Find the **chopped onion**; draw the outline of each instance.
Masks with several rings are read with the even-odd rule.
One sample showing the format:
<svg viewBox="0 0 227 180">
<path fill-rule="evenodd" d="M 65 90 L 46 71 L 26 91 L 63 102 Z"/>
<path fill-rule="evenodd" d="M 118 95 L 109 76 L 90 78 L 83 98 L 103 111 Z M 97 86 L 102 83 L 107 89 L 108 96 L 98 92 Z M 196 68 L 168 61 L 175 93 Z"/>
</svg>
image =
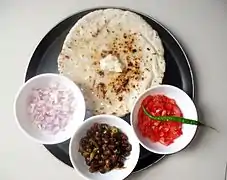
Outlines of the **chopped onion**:
<svg viewBox="0 0 227 180">
<path fill-rule="evenodd" d="M 39 129 L 55 134 L 64 129 L 72 118 L 75 108 L 75 98 L 70 90 L 65 87 L 61 86 L 57 83 L 53 83 L 55 84 L 50 84 L 50 86 L 49 87 L 41 88 L 37 88 L 33 89 L 31 94 L 29 98 L 29 101 L 28 112 L 33 122 Z"/>
</svg>

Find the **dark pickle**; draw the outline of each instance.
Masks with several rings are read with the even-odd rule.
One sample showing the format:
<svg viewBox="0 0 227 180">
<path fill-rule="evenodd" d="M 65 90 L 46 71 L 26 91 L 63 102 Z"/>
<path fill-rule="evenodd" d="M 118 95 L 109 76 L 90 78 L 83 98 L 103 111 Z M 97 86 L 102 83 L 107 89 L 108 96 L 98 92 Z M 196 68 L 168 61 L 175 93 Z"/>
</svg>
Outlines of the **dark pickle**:
<svg viewBox="0 0 227 180">
<path fill-rule="evenodd" d="M 128 142 L 128 138 L 121 130 L 114 126 L 109 126 L 108 124 L 100 123 L 102 124 L 96 123 L 86 132 L 86 136 L 81 139 L 79 144 L 79 148 L 78 150 L 85 159 L 86 164 L 89 166 L 89 173 L 95 173 L 99 172 L 103 174 L 108 172 L 114 169 L 124 168 L 124 162 L 127 156 L 129 156 L 132 149 L 132 145 Z"/>
</svg>

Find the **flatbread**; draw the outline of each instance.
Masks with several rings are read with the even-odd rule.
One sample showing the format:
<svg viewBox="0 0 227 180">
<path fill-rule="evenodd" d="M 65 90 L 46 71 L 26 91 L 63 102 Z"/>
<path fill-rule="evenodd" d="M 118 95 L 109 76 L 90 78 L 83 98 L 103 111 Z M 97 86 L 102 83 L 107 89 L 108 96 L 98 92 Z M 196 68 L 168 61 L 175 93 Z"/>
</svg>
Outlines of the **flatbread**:
<svg viewBox="0 0 227 180">
<path fill-rule="evenodd" d="M 156 31 L 139 16 L 135 13 L 118 9 L 106 9 L 92 12 L 86 15 L 82 18 L 72 27 L 65 40 L 60 54 L 58 58 L 58 68 L 59 72 L 73 80 L 76 84 L 80 86 L 85 97 L 87 108 L 91 110 L 95 114 L 113 114 L 118 116 L 122 116 L 130 112 L 137 97 L 148 88 L 161 83 L 164 76 L 165 68 L 164 51 L 161 40 Z M 100 64 L 101 60 L 109 55 L 113 56 L 120 61 L 123 68 L 121 72 L 108 71 L 101 69 Z"/>
</svg>

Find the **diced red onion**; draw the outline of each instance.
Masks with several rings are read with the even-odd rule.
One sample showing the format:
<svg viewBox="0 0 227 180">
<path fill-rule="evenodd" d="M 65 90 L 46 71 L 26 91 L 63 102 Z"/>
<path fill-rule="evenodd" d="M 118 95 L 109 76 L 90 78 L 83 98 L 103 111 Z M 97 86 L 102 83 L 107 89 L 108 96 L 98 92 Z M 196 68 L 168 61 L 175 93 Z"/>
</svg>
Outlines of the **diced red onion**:
<svg viewBox="0 0 227 180">
<path fill-rule="evenodd" d="M 29 98 L 28 112 L 30 115 L 32 120 L 37 127 L 42 130 L 55 134 L 64 129 L 72 118 L 75 108 L 75 97 L 74 97 L 72 92 L 65 87 L 60 86 L 57 82 L 56 84 L 52 84 L 48 87 L 42 88 L 37 88 L 33 89 L 31 94 Z"/>
</svg>

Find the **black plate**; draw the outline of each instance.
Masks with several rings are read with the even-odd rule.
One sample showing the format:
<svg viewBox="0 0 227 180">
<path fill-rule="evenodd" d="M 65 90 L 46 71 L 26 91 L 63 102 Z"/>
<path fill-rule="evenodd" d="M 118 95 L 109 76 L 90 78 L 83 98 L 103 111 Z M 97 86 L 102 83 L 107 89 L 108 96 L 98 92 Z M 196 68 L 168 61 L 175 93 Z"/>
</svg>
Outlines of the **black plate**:
<svg viewBox="0 0 227 180">
<path fill-rule="evenodd" d="M 163 43 L 165 51 L 166 71 L 164 77 L 163 83 L 173 85 L 182 89 L 192 98 L 194 97 L 194 86 L 192 72 L 190 67 L 189 62 L 181 46 L 174 37 L 168 30 L 155 20 L 145 15 L 135 12 L 147 21 L 158 33 Z M 47 73 L 58 73 L 57 66 L 57 58 L 61 50 L 62 45 L 65 38 L 71 27 L 82 17 L 88 13 L 98 9 L 105 9 L 103 8 L 97 8 L 83 11 L 76 14 L 68 18 L 61 22 L 50 31 L 42 40 L 36 49 L 32 57 L 28 67 L 25 81 L 38 74 Z M 162 159 L 165 156 L 149 152 L 142 147 L 141 148 L 140 157 L 138 163 L 133 172 L 137 172 L 146 168 Z M 69 141 L 60 144 L 52 145 L 45 145 L 46 148 L 57 158 L 66 164 L 72 167 L 69 157 L 68 152 Z M 129 117 L 128 115 L 123 118 L 129 123 Z"/>
</svg>

